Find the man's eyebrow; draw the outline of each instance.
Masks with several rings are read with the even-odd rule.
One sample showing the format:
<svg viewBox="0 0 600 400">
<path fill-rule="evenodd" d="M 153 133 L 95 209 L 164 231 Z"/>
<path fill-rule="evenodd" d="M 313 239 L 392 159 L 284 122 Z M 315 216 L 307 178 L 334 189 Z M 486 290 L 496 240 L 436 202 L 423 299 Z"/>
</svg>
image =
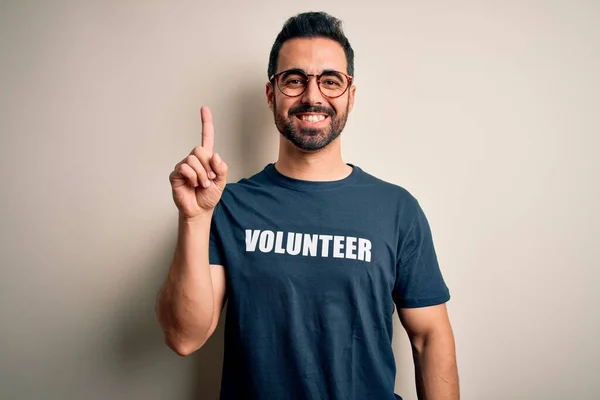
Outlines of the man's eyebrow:
<svg viewBox="0 0 600 400">
<path fill-rule="evenodd" d="M 299 68 L 291 68 L 286 70 L 285 70 L 282 72 L 289 73 L 300 72 L 306 74 L 306 73 L 303 69 Z"/>
<path fill-rule="evenodd" d="M 334 75 L 341 76 L 341 73 L 339 71 L 331 69 L 327 69 L 323 71 L 322 71 L 320 75 Z"/>
</svg>

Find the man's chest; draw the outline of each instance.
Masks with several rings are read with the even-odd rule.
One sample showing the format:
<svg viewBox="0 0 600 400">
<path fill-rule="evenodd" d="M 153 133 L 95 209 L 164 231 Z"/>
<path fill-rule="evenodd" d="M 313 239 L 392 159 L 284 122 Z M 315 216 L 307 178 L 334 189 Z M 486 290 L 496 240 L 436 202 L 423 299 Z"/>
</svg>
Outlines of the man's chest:
<svg viewBox="0 0 600 400">
<path fill-rule="evenodd" d="M 246 292 L 269 286 L 273 290 L 296 290 L 300 288 L 308 292 L 325 286 L 343 291 L 357 291 L 372 292 L 374 287 L 381 291 L 394 286 L 398 237 L 389 221 L 377 220 L 372 213 L 362 212 L 360 208 L 347 205 L 338 205 L 337 209 L 323 212 L 323 207 L 304 208 L 292 212 L 289 207 L 274 205 L 251 212 L 229 213 L 226 221 L 220 227 L 228 274 L 231 289 Z"/>
</svg>

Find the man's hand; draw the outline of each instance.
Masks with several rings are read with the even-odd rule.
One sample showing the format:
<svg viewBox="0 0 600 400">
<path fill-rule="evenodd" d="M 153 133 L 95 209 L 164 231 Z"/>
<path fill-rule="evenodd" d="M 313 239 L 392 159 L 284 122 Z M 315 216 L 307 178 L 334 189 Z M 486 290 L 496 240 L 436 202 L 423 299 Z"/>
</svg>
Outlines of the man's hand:
<svg viewBox="0 0 600 400">
<path fill-rule="evenodd" d="M 213 153 L 214 141 L 214 129 L 211 112 L 208 107 L 201 107 L 202 139 L 201 145 L 194 148 L 187 157 L 177 164 L 169 176 L 174 201 L 182 217 L 186 220 L 191 220 L 213 210 L 219 201 L 225 187 L 228 167 L 221 159 L 217 153 Z"/>
</svg>

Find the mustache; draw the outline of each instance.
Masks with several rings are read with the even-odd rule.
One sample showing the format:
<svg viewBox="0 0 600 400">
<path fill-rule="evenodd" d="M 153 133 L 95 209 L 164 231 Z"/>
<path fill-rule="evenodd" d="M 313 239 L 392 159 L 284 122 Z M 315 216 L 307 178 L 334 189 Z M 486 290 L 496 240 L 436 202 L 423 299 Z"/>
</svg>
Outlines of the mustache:
<svg viewBox="0 0 600 400">
<path fill-rule="evenodd" d="M 288 116 L 291 117 L 297 114 L 308 113 L 322 113 L 334 118 L 335 113 L 334 109 L 317 106 L 301 105 L 296 107 L 291 108 L 288 112 Z"/>
</svg>

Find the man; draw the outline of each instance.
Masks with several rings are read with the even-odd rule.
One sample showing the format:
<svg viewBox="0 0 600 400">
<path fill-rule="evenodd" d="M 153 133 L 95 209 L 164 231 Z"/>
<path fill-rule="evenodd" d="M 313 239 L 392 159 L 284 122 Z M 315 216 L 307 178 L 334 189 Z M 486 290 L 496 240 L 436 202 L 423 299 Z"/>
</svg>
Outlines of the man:
<svg viewBox="0 0 600 400">
<path fill-rule="evenodd" d="M 439 269 L 427 220 L 416 199 L 401 187 L 379 180 L 355 165 L 345 163 L 341 156 L 341 133 L 354 103 L 353 51 L 342 30 L 340 21 L 324 13 L 303 13 L 289 19 L 275 41 L 270 56 L 266 97 L 280 135 L 279 159 L 251 177 L 226 186 L 227 164 L 213 151 L 214 131 L 210 109 L 202 107 L 202 144 L 176 166 L 170 177 L 174 199 L 180 214 L 177 246 L 169 273 L 157 299 L 157 314 L 169 346 L 180 355 L 189 355 L 201 347 L 215 331 L 224 303 L 228 300 L 221 399 L 338 399 L 377 400 L 401 398 L 394 394 L 395 364 L 392 349 L 392 318 L 395 305 L 413 346 L 417 389 L 420 399 L 459 399 L 453 335 L 445 305 L 450 296 Z"/>
</svg>

